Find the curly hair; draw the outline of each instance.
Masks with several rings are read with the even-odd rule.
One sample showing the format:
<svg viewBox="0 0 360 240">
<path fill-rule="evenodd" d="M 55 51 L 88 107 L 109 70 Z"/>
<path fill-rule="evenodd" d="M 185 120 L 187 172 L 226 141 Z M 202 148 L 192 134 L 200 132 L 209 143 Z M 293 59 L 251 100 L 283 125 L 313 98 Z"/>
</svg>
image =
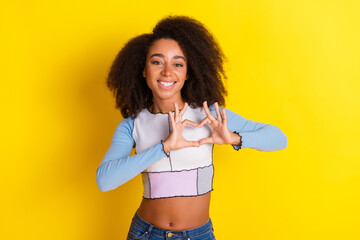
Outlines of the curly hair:
<svg viewBox="0 0 360 240">
<path fill-rule="evenodd" d="M 114 95 L 116 99 L 116 108 L 120 109 L 121 113 L 125 118 L 130 117 L 134 119 L 141 110 L 152 105 L 153 101 L 151 91 L 148 87 L 142 73 L 145 66 L 147 52 L 155 41 L 161 39 L 171 39 L 177 41 L 188 60 L 188 79 L 181 90 L 181 94 L 184 100 L 192 107 L 201 107 L 205 99 L 209 105 L 217 102 L 222 106 L 226 105 L 224 97 L 227 93 L 222 80 L 227 78 L 223 66 L 223 64 L 226 58 L 216 40 L 203 24 L 196 20 L 185 16 L 169 16 L 159 21 L 150 34 L 143 34 L 129 40 L 120 51 L 113 62 L 107 78 L 107 85 Z"/>
</svg>

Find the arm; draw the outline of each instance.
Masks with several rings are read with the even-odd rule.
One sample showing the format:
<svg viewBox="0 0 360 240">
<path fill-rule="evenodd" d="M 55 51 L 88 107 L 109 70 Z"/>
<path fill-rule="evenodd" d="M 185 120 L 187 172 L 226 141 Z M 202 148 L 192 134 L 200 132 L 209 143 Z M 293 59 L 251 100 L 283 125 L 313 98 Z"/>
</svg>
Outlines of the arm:
<svg viewBox="0 0 360 240">
<path fill-rule="evenodd" d="M 276 126 L 248 120 L 233 112 L 224 108 L 219 108 L 217 103 L 216 103 L 208 108 L 207 103 L 204 101 L 204 109 L 207 116 L 200 124 L 200 126 L 208 123 L 213 129 L 212 136 L 204 139 L 200 139 L 200 144 L 212 143 L 219 144 L 233 144 L 234 149 L 238 150 L 241 148 L 253 148 L 262 151 L 275 151 L 283 149 L 287 147 L 287 138 L 281 130 Z"/>
<path fill-rule="evenodd" d="M 251 120 L 248 120 L 241 116 L 227 109 L 225 109 L 226 114 L 228 119 L 228 127 L 230 131 L 238 134 L 241 138 L 241 144 L 232 146 L 237 150 L 245 148 L 251 148 L 256 149 L 262 151 L 276 151 L 284 149 L 287 147 L 287 138 L 285 134 L 276 126 L 259 122 L 255 122 Z M 216 112 L 213 104 L 210 109 L 213 114 Z"/>
<path fill-rule="evenodd" d="M 97 184 L 101 191 L 108 191 L 116 188 L 136 176 L 152 164 L 167 156 L 163 150 L 163 146 L 161 142 L 140 153 L 130 156 L 134 143 L 132 136 L 134 121 L 130 117 L 122 120 L 116 129 L 112 139 L 110 147 L 106 153 L 99 167 L 97 168 L 96 175 Z"/>
</svg>

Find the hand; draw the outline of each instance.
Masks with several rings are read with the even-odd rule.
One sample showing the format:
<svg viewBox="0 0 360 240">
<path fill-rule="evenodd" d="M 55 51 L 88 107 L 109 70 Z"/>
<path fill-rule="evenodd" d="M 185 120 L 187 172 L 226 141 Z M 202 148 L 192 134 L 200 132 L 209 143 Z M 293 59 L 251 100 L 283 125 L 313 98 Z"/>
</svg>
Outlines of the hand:
<svg viewBox="0 0 360 240">
<path fill-rule="evenodd" d="M 187 119 L 183 121 L 182 122 L 182 118 L 189 104 L 185 103 L 183 109 L 179 112 L 178 106 L 177 103 L 174 103 L 175 109 L 175 117 L 172 111 L 168 113 L 170 117 L 172 130 L 169 135 L 167 139 L 163 141 L 164 151 L 167 153 L 173 150 L 188 147 L 199 147 L 200 145 L 198 141 L 188 141 L 184 138 L 182 134 L 183 130 L 187 125 L 192 125 L 190 126 L 196 127 L 199 125 L 195 123 L 194 122 Z"/>
<path fill-rule="evenodd" d="M 222 110 L 222 115 L 221 115 L 218 104 L 216 101 L 214 105 L 216 114 L 216 119 L 209 110 L 206 100 L 203 104 L 205 113 L 206 113 L 207 117 L 203 119 L 199 125 L 199 127 L 201 127 L 208 123 L 213 129 L 212 135 L 210 137 L 201 139 L 199 141 L 200 145 L 205 144 L 231 144 L 235 145 L 240 144 L 240 137 L 239 135 L 232 132 L 228 129 L 228 121 L 225 109 L 223 107 Z"/>
</svg>

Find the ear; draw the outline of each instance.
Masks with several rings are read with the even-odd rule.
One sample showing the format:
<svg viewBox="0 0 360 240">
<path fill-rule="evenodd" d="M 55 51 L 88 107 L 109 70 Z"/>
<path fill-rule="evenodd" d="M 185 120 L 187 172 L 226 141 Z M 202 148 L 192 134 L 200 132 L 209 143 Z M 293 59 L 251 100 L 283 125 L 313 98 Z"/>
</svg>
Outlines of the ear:
<svg viewBox="0 0 360 240">
<path fill-rule="evenodd" d="M 143 77 L 146 78 L 145 70 L 145 68 L 142 72 Z"/>
</svg>

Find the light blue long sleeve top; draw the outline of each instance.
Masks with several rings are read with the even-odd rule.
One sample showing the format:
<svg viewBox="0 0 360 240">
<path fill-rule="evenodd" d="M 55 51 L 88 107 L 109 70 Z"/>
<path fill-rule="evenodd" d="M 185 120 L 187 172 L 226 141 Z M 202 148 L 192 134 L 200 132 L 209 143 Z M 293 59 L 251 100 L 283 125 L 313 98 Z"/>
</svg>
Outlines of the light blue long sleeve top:
<svg viewBox="0 0 360 240">
<path fill-rule="evenodd" d="M 134 120 L 130 118 L 124 118 L 117 127 L 111 141 L 111 144 L 96 172 L 96 178 L 98 186 L 101 191 L 108 191 L 114 189 L 128 181 L 139 174 L 157 161 L 167 156 L 164 151 L 161 141 L 146 150 L 131 156 L 130 155 L 135 143 L 132 135 L 134 126 Z M 232 145 L 236 150 L 248 148 L 252 148 L 261 151 L 277 151 L 287 148 L 287 138 L 283 132 L 276 126 L 272 125 L 245 119 L 245 118 L 225 108 L 228 119 L 228 126 L 229 130 L 238 134 L 241 136 L 241 145 Z M 216 116 L 214 105 L 211 105 L 209 108 L 212 114 Z"/>
</svg>

